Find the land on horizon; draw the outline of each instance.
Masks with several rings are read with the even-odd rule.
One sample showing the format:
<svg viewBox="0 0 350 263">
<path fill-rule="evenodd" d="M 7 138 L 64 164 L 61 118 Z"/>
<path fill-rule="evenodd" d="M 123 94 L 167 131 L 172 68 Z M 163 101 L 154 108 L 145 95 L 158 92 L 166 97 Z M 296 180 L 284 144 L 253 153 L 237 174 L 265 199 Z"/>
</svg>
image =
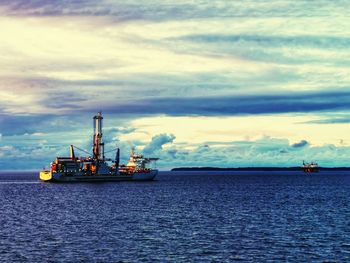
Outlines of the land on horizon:
<svg viewBox="0 0 350 263">
<path fill-rule="evenodd" d="M 175 167 L 177 168 L 172 168 L 171 171 L 297 171 L 301 170 L 302 167 L 244 167 L 230 168 L 210 167 Z M 319 167 L 320 170 L 325 170 L 329 171 L 334 170 L 350 171 L 350 167 Z"/>
</svg>

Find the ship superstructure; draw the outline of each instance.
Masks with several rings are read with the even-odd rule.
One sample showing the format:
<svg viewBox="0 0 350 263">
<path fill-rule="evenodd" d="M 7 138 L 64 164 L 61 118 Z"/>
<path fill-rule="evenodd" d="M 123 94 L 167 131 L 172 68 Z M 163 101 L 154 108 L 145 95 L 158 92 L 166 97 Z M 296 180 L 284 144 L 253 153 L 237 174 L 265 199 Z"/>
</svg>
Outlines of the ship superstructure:
<svg viewBox="0 0 350 263">
<path fill-rule="evenodd" d="M 92 156 L 84 157 L 76 157 L 75 153 L 75 149 L 85 151 L 72 145 L 70 147 L 70 157 L 58 157 L 50 164 L 50 169 L 41 171 L 39 176 L 41 180 L 45 181 L 64 182 L 95 181 L 114 181 L 137 180 L 153 180 L 158 173 L 157 169 L 148 168 L 147 165 L 159 159 L 157 158 L 146 158 L 142 155 L 136 154 L 134 147 L 132 150 L 129 161 L 127 165 L 119 165 L 120 159 L 120 149 L 116 148 L 116 153 L 115 160 L 105 157 L 104 143 L 102 139 L 103 135 L 102 130 L 102 124 L 103 118 L 101 113 L 99 113 L 93 117 L 93 125 L 94 131 Z M 113 162 L 112 164 L 108 164 L 108 162 Z"/>
</svg>

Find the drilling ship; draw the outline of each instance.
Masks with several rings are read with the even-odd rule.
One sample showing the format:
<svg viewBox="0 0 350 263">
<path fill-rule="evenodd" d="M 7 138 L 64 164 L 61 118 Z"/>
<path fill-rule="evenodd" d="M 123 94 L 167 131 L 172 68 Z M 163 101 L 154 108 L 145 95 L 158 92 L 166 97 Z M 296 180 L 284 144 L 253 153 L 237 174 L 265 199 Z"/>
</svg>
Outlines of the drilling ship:
<svg viewBox="0 0 350 263">
<path fill-rule="evenodd" d="M 146 167 L 159 158 L 147 158 L 142 155 L 135 153 L 135 148 L 132 148 L 131 154 L 128 163 L 125 165 L 120 165 L 120 148 L 116 149 L 115 161 L 109 158 L 105 158 L 104 143 L 102 139 L 102 122 L 103 118 L 100 112 L 93 117 L 93 126 L 94 130 L 93 141 L 93 149 L 92 156 L 84 157 L 75 157 L 75 149 L 83 150 L 70 144 L 70 157 L 57 157 L 50 165 L 50 169 L 45 169 L 40 172 L 39 176 L 40 180 L 48 182 L 94 182 L 117 181 L 149 181 L 154 179 L 159 170 Z"/>
<path fill-rule="evenodd" d="M 304 160 L 303 163 L 302 170 L 306 173 L 310 173 L 319 172 L 319 167 L 317 162 L 306 163 Z"/>
</svg>

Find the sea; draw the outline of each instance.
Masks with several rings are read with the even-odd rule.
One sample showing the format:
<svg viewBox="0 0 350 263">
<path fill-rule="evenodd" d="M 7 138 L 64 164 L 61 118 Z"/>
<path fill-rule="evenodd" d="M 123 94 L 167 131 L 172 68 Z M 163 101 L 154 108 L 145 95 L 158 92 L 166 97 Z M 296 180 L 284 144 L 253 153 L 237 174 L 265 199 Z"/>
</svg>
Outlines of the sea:
<svg viewBox="0 0 350 263">
<path fill-rule="evenodd" d="M 307 174 L 301 172 L 285 171 L 244 171 L 210 172 L 200 171 L 164 172 L 157 176 L 155 181 L 149 182 L 69 183 L 54 184 L 39 181 L 37 172 L 0 172 L 0 262 L 266 262 L 350 262 L 350 171 L 331 171 Z"/>
</svg>

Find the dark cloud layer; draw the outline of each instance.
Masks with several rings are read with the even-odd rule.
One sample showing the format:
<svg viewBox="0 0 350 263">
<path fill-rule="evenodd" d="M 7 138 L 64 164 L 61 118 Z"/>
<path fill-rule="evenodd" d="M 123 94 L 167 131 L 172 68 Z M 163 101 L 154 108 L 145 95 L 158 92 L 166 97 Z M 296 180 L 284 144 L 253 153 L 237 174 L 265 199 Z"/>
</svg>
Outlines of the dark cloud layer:
<svg viewBox="0 0 350 263">
<path fill-rule="evenodd" d="M 66 114 L 59 116 L 46 114 L 26 115 L 14 115 L 4 114 L 0 115 L 0 133 L 4 135 L 18 135 L 28 133 L 58 131 L 66 131 L 75 127 L 83 126 L 88 118 L 101 109 L 107 114 L 131 116 L 154 115 L 185 116 L 230 116 L 235 115 L 258 114 L 302 113 L 323 111 L 332 112 L 339 110 L 350 110 L 350 92 L 305 93 L 304 92 L 279 95 L 224 96 L 220 97 L 193 97 L 183 98 L 177 97 L 122 101 L 116 101 L 115 104 L 103 103 L 97 108 L 96 105 L 89 108 L 89 104 L 77 107 L 75 103 L 72 107 L 66 100 L 56 100 L 55 104 L 57 108 L 66 108 Z M 316 120 L 311 123 L 317 124 L 342 123 L 348 123 L 350 118 L 335 118 L 331 119 Z M 80 100 L 76 96 L 73 100 Z"/>
<path fill-rule="evenodd" d="M 83 16 L 113 16 L 118 18 L 118 20 L 138 20 L 136 19 L 153 20 L 188 19 L 199 18 L 222 17 L 222 18 L 231 17 L 298 17 L 306 15 L 310 17 L 322 14 L 328 15 L 331 10 L 339 12 L 346 10 L 348 4 L 345 0 L 341 3 L 335 1 L 324 1 L 320 4 L 316 5 L 311 1 L 304 0 L 285 2 L 276 1 L 265 4 L 258 0 L 249 1 L 249 5 L 244 1 L 223 1 L 203 0 L 183 2 L 153 0 L 142 3 L 133 0 L 125 1 L 114 1 L 72 0 L 71 1 L 65 0 L 61 1 L 57 0 L 4 0 L 0 2 L 0 6 L 7 8 L 10 15 L 46 16 L 68 15 Z"/>
<path fill-rule="evenodd" d="M 28 134 L 36 132 L 41 132 L 36 129 L 40 126 L 42 126 L 44 122 L 48 122 L 51 120 L 50 116 L 14 116 L 2 114 L 1 116 L 0 114 L 0 133 L 3 135 L 18 135 L 28 133 Z"/>
<path fill-rule="evenodd" d="M 0 114 L 0 134 L 7 136 L 28 134 L 37 133 L 45 133 L 52 132 L 69 131 L 85 123 L 81 120 L 81 116 L 75 115 L 59 116 L 47 114 L 17 115 Z"/>
<path fill-rule="evenodd" d="M 240 96 L 206 97 L 174 98 L 161 98 L 132 101 L 125 103 L 120 102 L 119 104 L 106 106 L 104 111 L 122 114 L 164 114 L 177 116 L 178 115 L 197 115 L 210 116 L 256 114 L 302 113 L 309 112 L 346 110 L 350 109 L 350 92 L 333 92 L 321 93 L 302 92 L 279 95 L 262 95 Z"/>
</svg>

